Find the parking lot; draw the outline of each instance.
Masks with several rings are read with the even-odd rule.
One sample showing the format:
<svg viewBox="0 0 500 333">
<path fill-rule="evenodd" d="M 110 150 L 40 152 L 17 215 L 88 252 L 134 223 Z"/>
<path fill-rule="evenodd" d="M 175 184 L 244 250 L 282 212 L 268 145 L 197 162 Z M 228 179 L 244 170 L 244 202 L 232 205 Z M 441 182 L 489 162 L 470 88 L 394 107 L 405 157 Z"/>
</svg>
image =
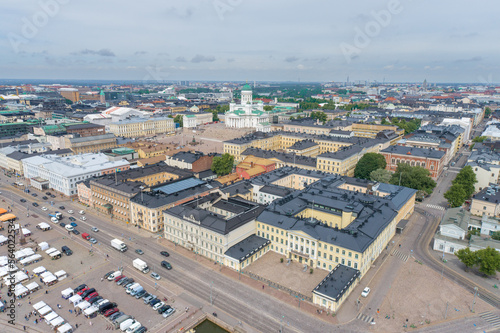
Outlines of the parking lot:
<svg viewBox="0 0 500 333">
<path fill-rule="evenodd" d="M 47 242 L 50 248 L 55 247 L 58 251 L 64 246 L 69 247 L 73 253 L 69 256 L 63 254 L 58 260 L 51 260 L 48 254 L 38 248 L 36 253 L 42 254 L 42 260 L 24 267 L 17 263 L 17 267 L 31 275 L 33 269 L 42 266 L 48 271 L 54 273 L 61 270 L 68 272 L 68 277 L 51 286 L 45 286 L 37 275 L 21 284 L 25 285 L 35 280 L 42 288 L 29 295 L 16 301 L 16 324 L 39 331 L 52 331 L 51 327 L 42 321 L 35 323 L 38 316 L 28 316 L 33 310 L 32 305 L 40 301 L 44 301 L 60 316 L 74 328 L 88 327 L 82 331 L 91 329 L 100 332 L 110 328 L 110 321 L 102 315 L 92 318 L 86 318 L 83 314 L 77 315 L 74 306 L 67 300 L 62 298 L 61 291 L 84 284 L 96 289 L 100 296 L 116 303 L 119 311 L 131 315 L 150 331 L 164 331 L 163 327 L 169 325 L 184 313 L 184 309 L 191 306 L 181 300 L 177 300 L 173 292 L 176 288 L 165 289 L 168 280 L 156 280 L 149 276 L 153 269 L 148 274 L 144 274 L 133 268 L 130 256 L 134 257 L 139 255 L 130 250 L 126 257 L 110 247 L 108 236 L 101 232 L 92 231 L 88 224 L 78 220 L 76 229 L 87 233 L 98 241 L 94 245 L 80 235 L 76 235 L 68 231 L 57 223 L 52 223 L 48 217 L 48 213 L 61 209 L 50 207 L 47 211 L 30 206 L 30 217 L 26 216 L 28 205 L 32 202 L 22 203 L 15 201 L 13 205 L 9 199 L 8 206 L 12 208 L 12 213 L 19 217 L 15 222 L 30 230 L 31 235 L 25 238 L 27 242 L 24 246 L 19 244 L 19 240 L 16 236 L 16 251 L 22 248 L 31 248 L 35 250 L 40 242 Z M 158 296 L 162 300 L 167 294 L 169 299 L 167 303 L 177 310 L 174 314 L 165 319 L 142 300 L 129 296 L 123 287 L 109 281 L 100 279 L 108 272 L 116 270 L 123 266 L 123 274 L 132 278 L 143 286 L 148 292 Z M 36 225 L 41 222 L 47 222 L 53 229 L 47 231 L 37 230 Z M 79 217 L 79 213 L 69 214 L 63 211 L 63 223 L 69 223 L 69 216 Z M 0 247 L 0 256 L 7 256 L 7 245 Z M 6 297 L 7 286 L 3 285 L 1 292 L 2 298 Z M 7 236 L 7 228 L 0 233 Z M 3 313 L 0 318 L 9 320 Z"/>
</svg>

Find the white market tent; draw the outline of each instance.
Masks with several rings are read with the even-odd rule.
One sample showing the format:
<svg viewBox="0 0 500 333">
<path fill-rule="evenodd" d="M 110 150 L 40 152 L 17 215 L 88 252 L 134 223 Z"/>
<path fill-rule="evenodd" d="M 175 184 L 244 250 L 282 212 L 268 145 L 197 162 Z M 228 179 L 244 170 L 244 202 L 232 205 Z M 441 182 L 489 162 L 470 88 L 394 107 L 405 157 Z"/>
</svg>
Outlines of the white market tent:
<svg viewBox="0 0 500 333">
<path fill-rule="evenodd" d="M 81 302 L 76 306 L 82 310 L 86 309 L 92 305 L 87 301 L 83 301 Z"/>
<path fill-rule="evenodd" d="M 42 251 L 44 251 L 48 249 L 49 247 L 48 243 L 46 242 L 42 242 L 38 244 L 38 245 Z"/>
<path fill-rule="evenodd" d="M 40 276 L 42 279 L 49 276 L 54 275 L 49 271 L 45 271 L 44 273 L 40 274 Z"/>
<path fill-rule="evenodd" d="M 87 308 L 84 311 L 84 315 L 88 317 L 89 316 L 96 312 L 97 310 L 98 312 L 98 308 L 94 306 L 91 306 Z"/>
<path fill-rule="evenodd" d="M 56 252 L 57 250 L 57 249 L 53 247 L 51 248 L 50 248 L 44 252 L 48 253 L 46 254 L 49 254 L 53 252 Z"/>
<path fill-rule="evenodd" d="M 22 228 L 22 232 L 24 236 L 29 236 L 31 235 L 31 231 L 30 230 L 26 228 Z"/>
<path fill-rule="evenodd" d="M 38 283 L 34 281 L 30 283 L 31 284 L 26 285 L 26 288 L 31 292 L 37 291 L 36 290 L 40 287 Z"/>
<path fill-rule="evenodd" d="M 54 274 L 58 279 L 60 281 L 66 278 L 67 277 L 67 273 L 63 270 L 61 270 L 54 273 Z"/>
<path fill-rule="evenodd" d="M 59 316 L 56 312 L 52 312 L 48 313 L 48 314 L 44 316 L 44 320 L 45 319 L 47 323 L 56 318 Z"/>
<path fill-rule="evenodd" d="M 50 253 L 49 255 L 52 259 L 53 258 L 59 255 L 60 258 L 62 256 L 61 252 L 56 250 L 56 251 Z"/>
<path fill-rule="evenodd" d="M 57 280 L 57 278 L 53 275 L 49 275 L 51 276 L 47 276 L 44 278 L 42 278 L 43 283 L 48 284 L 52 282 Z"/>
<path fill-rule="evenodd" d="M 8 263 L 8 257 L 6 256 L 0 256 L 0 267 L 6 266 Z"/>
<path fill-rule="evenodd" d="M 17 271 L 19 272 L 14 273 L 15 284 L 17 284 L 28 279 L 28 275 L 21 271 Z M 8 285 L 7 286 L 11 285 L 11 281 L 8 275 L 7 277 L 4 277 L 4 284 Z"/>
<path fill-rule="evenodd" d="M 33 305 L 33 308 L 38 311 L 40 309 L 47 305 L 44 301 L 41 301 L 37 302 L 37 303 Z"/>
<path fill-rule="evenodd" d="M 39 275 L 47 271 L 44 266 L 40 266 L 35 268 L 31 271 L 35 274 Z"/>
<path fill-rule="evenodd" d="M 43 316 L 53 311 L 52 310 L 50 307 L 50 306 L 47 305 L 43 307 L 36 311 L 42 316 Z"/>
<path fill-rule="evenodd" d="M 15 287 L 15 293 L 16 297 L 18 297 L 28 293 L 29 292 L 28 289 L 21 284 L 17 284 Z"/>
<path fill-rule="evenodd" d="M 6 236 L 2 235 L 0 235 L 0 245 L 4 245 L 2 244 L 8 241 L 8 238 Z"/>
<path fill-rule="evenodd" d="M 4 277 L 6 275 L 10 273 L 8 272 L 16 272 L 18 269 L 19 268 L 15 265 L 7 265 L 9 266 L 0 267 L 0 277 Z"/>
<path fill-rule="evenodd" d="M 46 230 L 50 230 L 51 228 L 51 226 L 45 222 L 42 222 L 38 224 L 38 228 L 44 231 Z"/>
<path fill-rule="evenodd" d="M 82 297 L 79 295 L 75 294 L 75 295 L 69 298 L 69 302 L 73 304 L 76 308 L 76 305 L 82 301 Z"/>
<path fill-rule="evenodd" d="M 57 333 L 67 333 L 72 332 L 72 327 L 69 323 L 65 323 L 65 324 L 61 326 L 57 329 Z"/>
<path fill-rule="evenodd" d="M 30 248 L 24 248 L 26 249 L 22 249 L 15 252 L 14 255 L 16 260 L 20 260 L 27 257 L 32 255 L 36 253 Z"/>
<path fill-rule="evenodd" d="M 61 325 L 65 322 L 63 318 L 59 316 L 55 318 L 56 319 L 51 320 L 49 324 L 53 327 L 57 327 Z"/>
<path fill-rule="evenodd" d="M 34 254 L 19 261 L 19 263 L 23 265 L 23 266 L 27 265 L 36 261 L 38 261 L 42 259 L 42 256 L 39 254 Z"/>
<path fill-rule="evenodd" d="M 63 298 L 66 299 L 71 298 L 69 297 L 73 296 L 73 290 L 72 288 L 68 288 L 62 291 L 61 292 Z"/>
</svg>

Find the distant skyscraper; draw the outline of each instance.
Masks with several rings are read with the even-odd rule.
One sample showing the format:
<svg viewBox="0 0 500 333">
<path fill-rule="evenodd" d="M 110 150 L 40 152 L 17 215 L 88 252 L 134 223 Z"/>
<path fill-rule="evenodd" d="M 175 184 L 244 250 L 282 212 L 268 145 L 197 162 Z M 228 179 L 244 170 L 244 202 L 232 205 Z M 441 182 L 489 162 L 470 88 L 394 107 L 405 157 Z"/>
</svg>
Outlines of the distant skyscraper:
<svg viewBox="0 0 500 333">
<path fill-rule="evenodd" d="M 427 83 L 426 79 L 424 79 L 423 84 L 423 88 L 426 89 L 427 89 Z"/>
</svg>

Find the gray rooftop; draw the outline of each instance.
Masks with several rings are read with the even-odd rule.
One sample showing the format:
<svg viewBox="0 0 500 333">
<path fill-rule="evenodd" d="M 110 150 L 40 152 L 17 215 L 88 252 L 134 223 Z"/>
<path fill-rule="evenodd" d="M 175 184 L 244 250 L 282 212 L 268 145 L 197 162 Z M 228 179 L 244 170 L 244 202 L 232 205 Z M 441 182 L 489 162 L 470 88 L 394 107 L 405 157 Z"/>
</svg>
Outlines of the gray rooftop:
<svg viewBox="0 0 500 333">
<path fill-rule="evenodd" d="M 304 165 L 302 166 L 316 167 L 317 163 L 316 158 L 298 155 L 291 153 L 287 153 L 270 150 L 266 150 L 258 148 L 248 148 L 240 154 L 243 156 L 247 156 L 252 155 L 256 157 L 264 158 L 268 159 L 275 158 L 285 163 L 290 164 L 295 164 L 299 166 Z"/>
<path fill-rule="evenodd" d="M 397 145 L 393 145 L 381 151 L 383 153 L 388 153 L 402 155 L 409 155 L 434 159 L 441 159 L 446 153 L 443 151 L 433 149 L 421 148 L 401 146 Z"/>
<path fill-rule="evenodd" d="M 356 269 L 343 265 L 339 264 L 317 285 L 313 291 L 313 293 L 321 295 L 329 298 L 336 302 L 346 293 L 349 288 L 356 280 L 360 275 L 360 271 Z"/>
<path fill-rule="evenodd" d="M 228 249 L 225 253 L 226 256 L 239 260 L 240 263 L 269 244 L 270 244 L 270 240 L 254 234 L 237 243 Z"/>
</svg>

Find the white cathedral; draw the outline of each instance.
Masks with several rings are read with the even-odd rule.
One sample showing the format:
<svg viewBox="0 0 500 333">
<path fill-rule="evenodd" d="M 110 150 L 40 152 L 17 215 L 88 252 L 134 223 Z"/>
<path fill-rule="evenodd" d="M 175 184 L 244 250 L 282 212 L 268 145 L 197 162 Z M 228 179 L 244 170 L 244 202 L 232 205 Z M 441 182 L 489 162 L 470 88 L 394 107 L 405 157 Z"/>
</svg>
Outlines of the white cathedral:
<svg viewBox="0 0 500 333">
<path fill-rule="evenodd" d="M 246 83 L 241 90 L 241 104 L 230 103 L 230 109 L 225 116 L 226 127 L 239 128 L 254 128 L 259 131 L 270 131 L 269 114 L 264 109 L 263 101 L 258 101 L 253 103 L 251 87 Z"/>
</svg>

